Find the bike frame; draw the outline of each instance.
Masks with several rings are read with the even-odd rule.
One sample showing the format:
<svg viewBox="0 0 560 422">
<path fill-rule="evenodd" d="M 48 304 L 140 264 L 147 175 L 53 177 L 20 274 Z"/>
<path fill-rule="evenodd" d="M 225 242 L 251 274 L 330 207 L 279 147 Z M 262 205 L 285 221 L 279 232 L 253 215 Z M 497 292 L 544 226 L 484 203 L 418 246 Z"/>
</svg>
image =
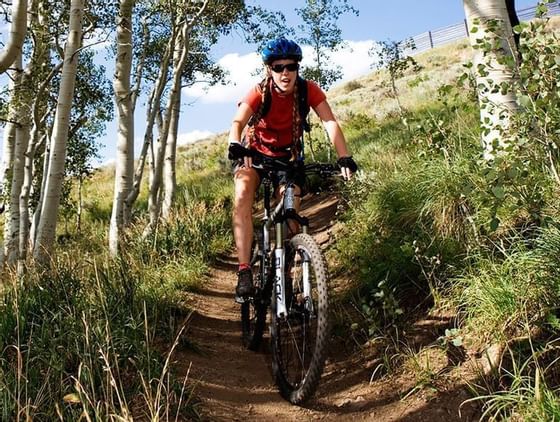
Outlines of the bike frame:
<svg viewBox="0 0 560 422">
<path fill-rule="evenodd" d="M 241 305 L 242 334 L 244 345 L 251 350 L 257 350 L 262 339 L 268 307 L 272 309 L 270 326 L 273 375 L 283 397 L 293 404 L 303 403 L 316 391 L 324 365 L 328 338 L 328 274 L 325 261 L 319 245 L 308 233 L 309 220 L 297 213 L 295 205 L 295 187 L 294 178 L 299 170 L 306 175 L 315 174 L 323 178 L 333 176 L 339 171 L 333 164 L 317 163 L 309 165 L 282 162 L 269 157 L 258 164 L 254 162 L 252 166 L 265 172 L 262 180 L 264 209 L 261 223 L 255 226 L 255 245 L 250 266 L 258 266 L 254 295 Z M 274 172 L 286 170 L 287 179 L 283 185 L 283 190 L 278 202 L 272 205 Z M 288 227 L 296 232 L 292 238 L 288 232 Z M 291 222 L 299 224 L 297 230 L 292 226 Z"/>
<path fill-rule="evenodd" d="M 262 219 L 263 241 L 263 254 L 265 255 L 264 278 L 265 283 L 269 280 L 269 275 L 271 250 L 270 233 L 273 226 L 275 230 L 274 271 L 273 293 L 276 298 L 276 311 L 277 317 L 281 318 L 286 316 L 287 312 L 285 300 L 285 250 L 284 246 L 286 235 L 285 225 L 290 219 L 296 221 L 300 226 L 303 233 L 308 233 L 309 220 L 305 217 L 299 215 L 293 207 L 294 199 L 294 184 L 290 182 L 286 185 L 282 198 L 271 212 L 271 188 L 272 182 L 266 177 L 263 182 L 264 188 L 264 214 Z M 310 296 L 311 288 L 308 277 L 304 278 L 304 294 L 305 298 Z M 304 260 L 303 266 L 310 265 Z M 306 276 L 308 271 L 303 271 Z"/>
</svg>

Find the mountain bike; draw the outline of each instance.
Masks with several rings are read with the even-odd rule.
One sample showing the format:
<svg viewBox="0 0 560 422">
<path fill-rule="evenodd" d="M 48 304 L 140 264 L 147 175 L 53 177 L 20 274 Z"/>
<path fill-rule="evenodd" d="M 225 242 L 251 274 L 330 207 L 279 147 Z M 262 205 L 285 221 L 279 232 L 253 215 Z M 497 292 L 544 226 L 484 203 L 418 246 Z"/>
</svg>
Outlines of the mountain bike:
<svg viewBox="0 0 560 422">
<path fill-rule="evenodd" d="M 329 335 L 328 308 L 328 274 L 325 260 L 319 246 L 308 233 L 309 220 L 295 211 L 294 202 L 293 164 L 267 158 L 260 164 L 252 165 L 265 171 L 262 182 L 263 190 L 264 212 L 261 223 L 256 225 L 251 262 L 254 284 L 253 293 L 241 306 L 242 339 L 245 347 L 251 350 L 257 350 L 262 340 L 267 318 L 267 313 L 270 306 L 270 330 L 273 376 L 282 396 L 292 404 L 301 404 L 313 395 L 319 383 L 324 366 Z M 287 170 L 288 177 L 281 200 L 272 208 L 271 203 L 273 189 L 270 174 L 280 169 Z M 310 164 L 302 168 L 306 175 L 316 174 L 323 178 L 341 173 L 337 166 L 330 164 Z M 289 225 L 294 226 L 295 221 L 300 231 L 292 237 L 288 236 Z"/>
</svg>

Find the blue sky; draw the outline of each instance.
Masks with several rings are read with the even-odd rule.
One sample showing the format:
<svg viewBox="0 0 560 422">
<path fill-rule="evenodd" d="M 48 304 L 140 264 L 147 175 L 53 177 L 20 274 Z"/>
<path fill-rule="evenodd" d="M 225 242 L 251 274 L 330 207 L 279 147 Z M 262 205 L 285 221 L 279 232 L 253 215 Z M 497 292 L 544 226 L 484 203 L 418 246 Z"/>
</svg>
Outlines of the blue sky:
<svg viewBox="0 0 560 422">
<path fill-rule="evenodd" d="M 336 53 L 331 60 L 343 67 L 344 77 L 340 83 L 371 72 L 372 58 L 368 56 L 367 51 L 375 41 L 399 40 L 460 22 L 464 19 L 463 0 L 397 0 L 391 1 L 369 0 L 348 0 L 360 12 L 358 17 L 352 14 L 343 15 L 339 22 L 343 38 L 347 41 L 350 48 Z M 246 44 L 238 34 L 233 34 L 221 40 L 212 52 L 213 58 L 225 67 L 230 73 L 230 81 L 227 85 L 215 87 L 205 92 L 200 84 L 182 92 L 182 112 L 179 125 L 179 142 L 188 142 L 203 136 L 227 131 L 239 100 L 251 86 L 259 81 L 259 76 L 251 75 L 261 64 L 254 46 Z M 269 0 L 247 0 L 247 4 L 260 5 L 268 9 L 282 11 L 286 17 L 286 24 L 295 27 L 301 22 L 294 9 L 304 7 L 305 0 L 284 0 L 280 2 Z M 106 135 L 99 141 L 102 145 L 100 162 L 107 162 L 112 160 L 115 154 L 116 124 L 112 122 L 107 125 Z M 139 151 L 143 136 L 145 120 L 145 112 L 139 101 L 136 113 L 136 151 Z M 516 8 L 521 9 L 535 5 L 538 0 L 516 0 Z M 303 46 L 305 64 L 308 47 Z M 107 63 L 107 68 L 112 69 L 111 63 Z M 109 69 L 108 78 L 113 76 Z M 0 31 L 5 33 L 5 25 Z M 0 147 L 2 142 L 0 129 Z"/>
<path fill-rule="evenodd" d="M 349 3 L 359 10 L 359 17 L 352 14 L 343 15 L 339 22 L 343 37 L 353 48 L 352 52 L 342 52 L 333 57 L 334 61 L 342 65 L 345 73 L 344 79 L 339 83 L 371 72 L 372 58 L 367 55 L 367 51 L 374 41 L 399 40 L 460 22 L 464 19 L 463 0 L 402 0 L 390 1 L 368 0 L 350 0 Z M 243 95 L 260 78 L 251 75 L 252 70 L 261 65 L 254 46 L 245 44 L 238 35 L 232 35 L 222 40 L 214 50 L 214 58 L 231 71 L 231 83 L 224 87 L 216 87 L 205 93 L 200 86 L 183 92 L 183 106 L 180 127 L 181 138 L 185 140 L 204 133 L 219 133 L 228 130 L 238 101 Z M 282 11 L 286 16 L 288 25 L 295 27 L 301 22 L 294 9 L 303 7 L 305 0 L 285 0 L 281 2 L 271 1 L 247 1 L 251 4 L 259 4 L 270 9 Z M 535 5 L 537 0 L 516 0 L 516 8 L 521 9 Z"/>
</svg>

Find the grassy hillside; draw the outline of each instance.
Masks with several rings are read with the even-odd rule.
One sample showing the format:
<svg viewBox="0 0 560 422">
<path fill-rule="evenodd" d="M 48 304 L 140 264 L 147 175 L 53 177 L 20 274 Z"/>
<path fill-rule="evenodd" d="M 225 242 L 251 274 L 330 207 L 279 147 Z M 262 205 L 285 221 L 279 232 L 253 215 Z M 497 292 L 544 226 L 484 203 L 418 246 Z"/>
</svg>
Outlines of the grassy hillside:
<svg viewBox="0 0 560 422">
<path fill-rule="evenodd" d="M 387 78 L 381 71 L 332 91 L 332 95 L 363 173 L 349 191 L 350 206 L 335 250 L 330 253 L 341 274 L 352 272 L 356 290 L 353 297 L 361 312 L 352 325 L 355 336 L 372 337 L 390 344 L 402 338 L 412 319 L 427 312 L 445 311 L 453 313 L 456 323 L 435 347 L 443 347 L 454 339 L 469 353 L 482 353 L 490 345 L 498 352 L 499 378 L 488 375 L 482 385 L 473 386 L 487 416 L 520 420 L 555 420 L 559 418 L 558 390 L 560 381 L 557 373 L 560 287 L 557 274 L 559 241 L 557 196 L 559 187 L 549 164 L 557 165 L 556 156 L 539 149 L 539 145 L 557 145 L 559 122 L 556 110 L 560 103 L 556 83 L 559 76 L 557 38 L 536 27 L 532 29 L 535 43 L 523 51 L 525 62 L 520 69 L 523 85 L 520 95 L 533 105 L 522 110 L 513 125 L 514 146 L 509 154 L 491 164 L 481 159 L 478 107 L 468 83 L 457 83 L 470 50 L 462 43 L 425 53 L 417 57 L 424 71 L 406 75 L 398 84 L 401 99 L 408 112 L 406 127 L 398 115 L 394 99 L 388 98 Z M 539 119 L 546 119 L 546 130 Z"/>
<path fill-rule="evenodd" d="M 472 50 L 467 40 L 458 42 L 419 54 L 414 58 L 423 69 L 418 73 L 410 72 L 402 78 L 397 81 L 397 88 L 402 94 L 401 98 L 403 107 L 411 111 L 423 107 L 433 99 L 436 92 L 442 85 L 452 83 L 458 76 L 464 72 L 462 65 L 470 60 L 472 56 Z M 397 112 L 396 101 L 392 99 L 387 72 L 382 70 L 343 84 L 332 89 L 329 93 L 332 105 L 340 119 L 345 120 L 353 113 L 363 113 L 375 119 L 380 120 Z"/>
<path fill-rule="evenodd" d="M 408 73 L 398 81 L 399 96 L 407 112 L 405 126 L 389 90 L 387 75 L 382 70 L 335 88 L 328 94 L 361 170 L 352 182 L 340 187 L 346 201 L 333 244 L 327 252 L 331 271 L 345 288 L 336 299 L 341 308 L 356 310 L 337 316 L 337 331 L 365 346 L 380 341 L 398 348 L 410 322 L 431 312 L 446 312 L 456 323 L 435 347 L 446 348 L 451 343 L 465 352 L 482 355 L 487 345 L 498 345 L 503 357 L 501 368 L 472 390 L 489 416 L 522 420 L 556 420 L 560 418 L 558 362 L 560 284 L 558 271 L 560 246 L 558 188 L 541 148 L 543 131 L 537 111 L 544 116 L 549 144 L 559 146 L 558 90 L 543 98 L 544 80 L 558 80 L 558 67 L 539 65 L 539 60 L 559 56 L 558 43 L 544 37 L 541 44 L 530 44 L 526 65 L 539 70 L 526 73 L 527 89 L 537 108 L 524 110 L 516 127 L 521 141 L 510 160 L 498 161 L 494 167 L 481 159 L 478 107 L 468 78 L 460 79 L 472 52 L 464 41 L 417 55 L 422 71 Z M 232 247 L 230 222 L 232 195 L 231 177 L 225 155 L 225 134 L 180 149 L 179 155 L 177 208 L 172 218 L 146 239 L 141 235 L 146 222 L 146 193 L 141 194 L 122 258 L 113 262 L 106 254 L 106 235 L 111 210 L 113 169 L 101 169 L 85 187 L 84 224 L 79 234 L 70 219 L 60 242 L 55 269 L 50 275 L 31 272 L 23 280 L 8 287 L 0 302 L 0 344 L 5 352 L 0 361 L 0 419 L 11 421 L 16 413 L 36 418 L 77 420 L 84 411 L 98 420 L 134 415 L 173 416 L 181 402 L 183 418 L 194 417 L 189 394 L 166 361 L 177 343 L 187 347 L 190 341 L 182 326 L 189 312 L 186 292 L 199 288 L 215 258 Z M 316 126 L 309 141 L 317 158 L 330 156 L 320 129 Z M 555 162 L 558 153 L 549 151 L 548 159 Z"/>
</svg>

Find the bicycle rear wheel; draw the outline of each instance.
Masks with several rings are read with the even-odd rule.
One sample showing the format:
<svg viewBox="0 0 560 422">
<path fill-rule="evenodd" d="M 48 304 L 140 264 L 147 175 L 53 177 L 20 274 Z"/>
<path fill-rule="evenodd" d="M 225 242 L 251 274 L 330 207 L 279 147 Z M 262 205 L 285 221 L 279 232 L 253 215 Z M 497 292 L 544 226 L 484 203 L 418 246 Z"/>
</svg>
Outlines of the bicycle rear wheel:
<svg viewBox="0 0 560 422">
<path fill-rule="evenodd" d="M 242 340 L 244 347 L 250 350 L 257 351 L 261 343 L 266 322 L 266 317 L 267 309 L 270 299 L 270 292 L 265 294 L 265 288 L 266 284 L 264 278 L 266 277 L 265 264 L 266 258 L 264 255 L 262 245 L 258 236 L 257 236 L 254 242 L 251 263 L 253 277 L 254 291 L 254 295 L 241 305 Z"/>
<path fill-rule="evenodd" d="M 294 404 L 301 404 L 313 395 L 319 383 L 324 365 L 329 334 L 327 289 L 328 277 L 325 261 L 319 247 L 312 237 L 306 234 L 298 234 L 292 238 L 286 252 L 285 266 L 286 270 L 286 296 L 287 316 L 279 318 L 276 314 L 276 296 L 272 297 L 272 317 L 271 332 L 272 354 L 272 367 L 276 382 L 283 397 Z M 308 280 L 308 288 L 304 288 L 305 280 Z"/>
</svg>

